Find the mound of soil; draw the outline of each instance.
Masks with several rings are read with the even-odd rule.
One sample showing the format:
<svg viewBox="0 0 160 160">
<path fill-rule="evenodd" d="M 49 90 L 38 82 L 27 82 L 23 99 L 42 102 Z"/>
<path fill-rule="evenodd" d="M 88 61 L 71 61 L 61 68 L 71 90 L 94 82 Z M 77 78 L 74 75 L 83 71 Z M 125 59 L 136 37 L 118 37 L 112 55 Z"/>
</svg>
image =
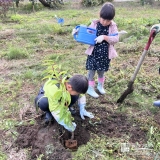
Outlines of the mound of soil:
<svg viewBox="0 0 160 160">
<path fill-rule="evenodd" d="M 57 127 L 54 125 L 53 125 L 46 127 L 42 126 L 39 124 L 35 125 L 27 126 L 22 126 L 17 129 L 17 130 L 19 133 L 19 135 L 16 141 L 15 140 L 16 146 L 17 144 L 19 148 L 27 148 L 29 147 L 31 152 L 30 159 L 34 160 L 34 159 L 36 160 L 39 155 L 42 154 L 44 155 L 42 159 L 48 159 L 52 160 L 53 158 L 57 160 L 61 160 L 66 159 L 66 160 L 71 158 L 71 154 L 65 149 L 61 143 L 59 143 L 57 131 Z"/>
<path fill-rule="evenodd" d="M 71 133 L 66 130 L 55 121 L 50 124 L 47 126 L 43 124 L 44 115 L 42 115 L 42 116 L 36 119 L 37 124 L 33 125 L 24 126 L 20 126 L 16 129 L 19 134 L 15 142 L 15 144 L 19 149 L 22 148 L 30 148 L 31 155 L 30 159 L 34 160 L 35 159 L 36 160 L 39 155 L 42 154 L 44 155 L 42 159 L 47 160 L 45 159 L 53 160 L 51 159 L 58 160 L 68 160 L 72 157 L 71 156 L 70 150 L 65 147 L 65 140 L 67 140 L 71 138 Z M 88 130 L 86 130 L 86 128 L 82 126 L 84 121 L 83 122 L 78 113 L 76 116 L 75 114 L 75 121 L 77 125 L 76 131 L 75 132 L 74 137 L 77 141 L 77 147 L 88 142 L 90 138 L 90 134 Z"/>
<path fill-rule="evenodd" d="M 126 115 L 118 113 L 113 113 L 112 111 L 106 110 L 106 108 L 95 106 L 91 108 L 86 108 L 90 111 L 94 113 L 95 117 L 92 119 L 86 118 L 85 120 L 81 120 L 78 109 L 76 115 L 74 115 L 75 123 L 78 125 L 75 131 L 75 135 L 74 139 L 78 141 L 77 142 L 78 147 L 85 144 L 89 141 L 91 132 L 98 135 L 104 135 L 107 137 L 119 137 L 130 136 L 129 141 L 133 143 L 134 142 L 144 143 L 146 139 L 146 131 L 142 130 L 133 118 L 128 118 Z M 24 126 L 20 126 L 16 129 L 19 134 L 15 142 L 16 146 L 20 148 L 30 148 L 31 155 L 30 159 L 35 160 L 39 155 L 44 154 L 42 159 L 47 160 L 45 159 L 53 160 L 51 159 L 58 160 L 67 160 L 71 159 L 71 150 L 67 149 L 64 144 L 65 140 L 71 139 L 71 134 L 61 126 L 54 121 L 53 123 L 47 126 L 43 126 L 43 121 L 44 115 L 36 119 L 37 123 L 33 125 Z"/>
</svg>

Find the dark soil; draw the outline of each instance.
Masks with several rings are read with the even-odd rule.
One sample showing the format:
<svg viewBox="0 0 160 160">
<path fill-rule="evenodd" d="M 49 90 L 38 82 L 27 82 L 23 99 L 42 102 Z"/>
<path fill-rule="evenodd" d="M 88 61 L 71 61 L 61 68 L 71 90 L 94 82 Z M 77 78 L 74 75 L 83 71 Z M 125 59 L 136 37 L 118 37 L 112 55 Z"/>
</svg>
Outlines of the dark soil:
<svg viewBox="0 0 160 160">
<path fill-rule="evenodd" d="M 84 120 L 81 119 L 79 115 L 79 111 L 76 112 L 78 113 L 74 116 L 77 127 L 75 131 L 75 141 L 77 139 L 78 147 L 82 145 L 87 143 L 90 139 L 90 132 L 99 135 L 99 136 L 104 135 L 107 137 L 123 137 L 128 136 L 130 142 L 134 143 L 135 142 L 142 143 L 146 143 L 146 131 L 141 129 L 139 124 L 135 121 L 133 117 L 128 118 L 125 114 L 113 112 L 102 107 L 94 106 L 91 108 L 87 107 L 87 110 L 93 112 L 95 116 L 94 119 L 87 118 Z M 43 116 L 36 119 L 37 123 L 33 125 L 23 126 L 18 127 L 17 130 L 19 134 L 14 144 L 20 148 L 30 148 L 31 155 L 30 159 L 35 160 L 40 154 L 44 155 L 42 159 L 47 160 L 45 159 L 53 160 L 51 159 L 58 160 L 67 160 L 72 159 L 71 154 L 71 150 L 66 148 L 64 144 L 65 140 L 71 139 L 71 133 L 66 130 L 55 122 L 47 126 L 42 125 L 43 120 Z"/>
<path fill-rule="evenodd" d="M 157 114 L 155 114 L 154 119 L 157 124 L 158 124 L 158 125 L 160 129 L 160 112 L 157 112 Z"/>
</svg>

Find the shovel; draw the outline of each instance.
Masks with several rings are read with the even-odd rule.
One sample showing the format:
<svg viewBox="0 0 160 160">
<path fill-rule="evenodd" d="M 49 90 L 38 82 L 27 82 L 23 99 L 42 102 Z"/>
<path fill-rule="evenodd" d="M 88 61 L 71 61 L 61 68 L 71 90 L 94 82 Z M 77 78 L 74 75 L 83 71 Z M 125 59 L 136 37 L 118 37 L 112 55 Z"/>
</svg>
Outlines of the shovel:
<svg viewBox="0 0 160 160">
<path fill-rule="evenodd" d="M 150 45 L 158 32 L 160 32 L 160 24 L 156 24 L 154 25 L 153 25 L 150 31 L 150 35 L 147 43 L 142 54 L 140 58 L 137 66 L 135 71 L 134 72 L 134 73 L 130 80 L 128 84 L 128 87 L 123 93 L 117 101 L 117 103 L 122 103 L 127 96 L 128 94 L 132 93 L 134 89 L 133 85 L 139 70 L 145 57 L 148 50 L 150 46 Z"/>
<path fill-rule="evenodd" d="M 65 147 L 70 149 L 75 150 L 77 149 L 77 140 L 73 140 L 74 138 L 74 132 L 72 132 L 71 139 L 65 140 Z"/>
</svg>

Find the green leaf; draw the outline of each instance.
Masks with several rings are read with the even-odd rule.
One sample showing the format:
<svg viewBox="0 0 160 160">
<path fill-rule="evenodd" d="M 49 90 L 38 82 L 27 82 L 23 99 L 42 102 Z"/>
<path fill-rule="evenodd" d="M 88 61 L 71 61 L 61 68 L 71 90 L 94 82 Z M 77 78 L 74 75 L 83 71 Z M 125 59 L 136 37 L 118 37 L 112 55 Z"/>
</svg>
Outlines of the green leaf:
<svg viewBox="0 0 160 160">
<path fill-rule="evenodd" d="M 59 76 L 64 75 L 62 74 L 66 75 L 68 73 L 65 71 L 63 71 L 59 73 Z"/>
<path fill-rule="evenodd" d="M 60 114 L 60 118 L 59 121 L 64 120 L 66 118 L 67 108 L 66 106 L 65 108 L 63 107 L 62 106 Z M 62 110 L 62 108 L 63 108 L 63 109 Z"/>
<path fill-rule="evenodd" d="M 54 79 L 52 79 L 51 82 L 53 85 L 58 84 L 60 82 L 58 80 Z"/>
<path fill-rule="evenodd" d="M 52 111 L 59 111 L 60 110 L 60 106 L 59 108 L 60 104 L 58 103 L 59 102 L 55 103 L 52 101 L 50 101 L 50 106 L 52 109 Z"/>
<path fill-rule="evenodd" d="M 67 94 L 66 99 L 66 101 L 69 105 L 71 102 L 71 97 L 68 91 L 67 92 L 66 96 Z"/>
<path fill-rule="evenodd" d="M 55 69 L 54 71 L 54 75 L 55 75 L 58 80 L 59 78 L 58 73 Z"/>
<path fill-rule="evenodd" d="M 51 74 L 52 75 L 53 74 L 53 70 L 52 69 L 48 69 L 44 71 L 43 70 L 42 74 Z"/>
<path fill-rule="evenodd" d="M 67 95 L 64 91 L 62 94 L 63 99 L 66 99 L 67 97 Z"/>
<path fill-rule="evenodd" d="M 42 80 L 46 79 L 50 79 L 51 77 L 51 75 L 47 75 L 49 76 L 44 76 L 46 77 L 42 78 Z"/>
<path fill-rule="evenodd" d="M 65 83 L 67 76 L 63 78 L 62 81 L 63 85 Z"/>
<path fill-rule="evenodd" d="M 60 100 L 62 96 L 62 92 L 63 91 L 59 90 L 54 94 L 54 99 L 56 100 Z"/>
</svg>

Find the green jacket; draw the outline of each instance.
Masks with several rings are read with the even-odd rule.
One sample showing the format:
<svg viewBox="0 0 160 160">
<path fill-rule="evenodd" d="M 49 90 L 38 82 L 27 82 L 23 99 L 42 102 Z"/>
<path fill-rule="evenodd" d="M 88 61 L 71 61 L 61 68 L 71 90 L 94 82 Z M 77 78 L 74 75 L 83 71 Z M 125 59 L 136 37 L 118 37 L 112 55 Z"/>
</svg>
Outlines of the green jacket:
<svg viewBox="0 0 160 160">
<path fill-rule="evenodd" d="M 69 92 L 66 89 L 64 90 L 63 91 L 60 85 L 59 86 L 55 84 L 52 83 L 53 80 L 50 79 L 45 83 L 43 88 L 45 92 L 45 94 L 44 96 L 48 98 L 49 108 L 50 111 L 57 122 L 62 125 L 68 130 L 72 132 L 73 131 L 74 131 L 76 126 L 75 123 L 72 122 L 73 118 L 71 115 L 70 110 L 69 112 L 68 105 L 69 105 L 71 101 L 71 97 Z"/>
</svg>

